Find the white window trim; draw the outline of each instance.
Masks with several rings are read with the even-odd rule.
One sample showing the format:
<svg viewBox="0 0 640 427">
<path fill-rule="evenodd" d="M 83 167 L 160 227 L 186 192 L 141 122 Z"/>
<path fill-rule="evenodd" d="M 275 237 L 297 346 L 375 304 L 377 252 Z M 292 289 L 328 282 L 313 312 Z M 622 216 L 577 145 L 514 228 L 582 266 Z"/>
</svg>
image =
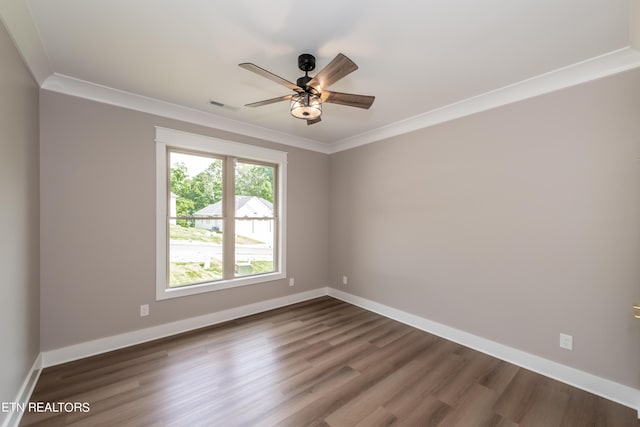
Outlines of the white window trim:
<svg viewBox="0 0 640 427">
<path fill-rule="evenodd" d="M 216 138 L 160 127 L 156 127 L 156 286 L 156 300 L 161 300 L 272 281 L 286 278 L 286 180 L 287 152 L 223 140 Z M 278 165 L 278 198 L 278 234 L 277 255 L 278 265 L 277 272 L 176 288 L 167 288 L 167 273 L 168 269 L 167 260 L 168 237 L 167 228 L 167 147 L 187 149 L 227 156 L 234 156 L 243 159 L 274 163 Z"/>
</svg>

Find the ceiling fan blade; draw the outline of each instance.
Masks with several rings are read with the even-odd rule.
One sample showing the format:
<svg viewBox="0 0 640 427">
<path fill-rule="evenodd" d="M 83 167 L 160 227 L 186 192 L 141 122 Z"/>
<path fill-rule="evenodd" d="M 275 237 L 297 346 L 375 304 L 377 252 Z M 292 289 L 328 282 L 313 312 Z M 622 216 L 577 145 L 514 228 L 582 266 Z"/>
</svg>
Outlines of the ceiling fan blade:
<svg viewBox="0 0 640 427">
<path fill-rule="evenodd" d="M 337 92 L 323 91 L 321 97 L 323 102 L 338 104 L 348 106 L 366 109 L 369 109 L 375 100 L 375 96 L 370 96 L 353 94 Z"/>
<path fill-rule="evenodd" d="M 279 97 L 270 99 L 252 103 L 244 105 L 247 107 L 258 107 L 274 103 L 291 99 L 293 95 L 287 95 Z"/>
<path fill-rule="evenodd" d="M 307 120 L 307 125 L 312 125 L 321 121 L 321 117 L 318 117 L 314 119 Z"/>
<path fill-rule="evenodd" d="M 337 81 L 354 71 L 358 69 L 357 65 L 347 57 L 340 52 L 332 61 L 315 76 L 312 80 L 307 83 L 307 87 L 308 85 L 321 92 Z"/>
<path fill-rule="evenodd" d="M 239 66 L 249 71 L 251 71 L 259 75 L 267 78 L 271 80 L 288 88 L 297 92 L 302 92 L 305 90 L 295 84 L 284 79 L 256 65 L 251 63 L 240 63 Z"/>
</svg>

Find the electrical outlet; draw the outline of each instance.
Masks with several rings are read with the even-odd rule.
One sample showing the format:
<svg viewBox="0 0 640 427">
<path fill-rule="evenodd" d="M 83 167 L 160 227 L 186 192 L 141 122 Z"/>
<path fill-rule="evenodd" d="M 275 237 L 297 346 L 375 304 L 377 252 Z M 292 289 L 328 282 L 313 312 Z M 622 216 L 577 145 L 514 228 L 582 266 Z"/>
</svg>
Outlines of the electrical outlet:
<svg viewBox="0 0 640 427">
<path fill-rule="evenodd" d="M 149 314 L 149 305 L 147 304 L 145 304 L 140 306 L 140 317 L 148 316 Z"/>
<path fill-rule="evenodd" d="M 345 276 L 343 276 L 343 285 L 347 285 L 348 283 L 348 278 L 345 274 Z"/>
<path fill-rule="evenodd" d="M 560 336 L 559 344 L 561 348 L 568 350 L 572 350 L 573 348 L 573 337 L 570 335 L 565 334 L 561 333 Z"/>
<path fill-rule="evenodd" d="M 290 278 L 289 281 L 289 286 L 292 287 L 293 287 L 295 283 L 294 278 Z"/>
</svg>

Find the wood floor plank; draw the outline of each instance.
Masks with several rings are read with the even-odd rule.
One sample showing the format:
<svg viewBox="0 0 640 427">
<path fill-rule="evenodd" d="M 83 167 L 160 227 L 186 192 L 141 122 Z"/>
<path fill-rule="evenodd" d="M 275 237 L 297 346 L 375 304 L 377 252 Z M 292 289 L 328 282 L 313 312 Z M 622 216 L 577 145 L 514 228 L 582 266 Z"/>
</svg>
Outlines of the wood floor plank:
<svg viewBox="0 0 640 427">
<path fill-rule="evenodd" d="M 393 342 L 412 331 L 410 328 L 407 328 L 402 325 L 397 323 L 393 323 L 388 329 L 384 329 L 384 333 L 375 339 L 370 342 L 379 347 L 383 347 L 388 344 Z"/>
<path fill-rule="evenodd" d="M 620 427 L 640 427 L 635 411 L 615 403 L 435 336 L 329 297 L 323 297 L 274 310 L 45 369 L 42 373 L 32 396 L 32 402 L 89 402 L 91 412 L 43 413 L 27 412 L 22 419 L 21 426 L 107 426 L 130 427 L 170 426 L 206 426 L 245 427 L 268 426 L 363 427 L 367 426 L 510 427 L 520 426 L 561 427 L 605 426 Z"/>
<path fill-rule="evenodd" d="M 398 417 L 404 418 L 407 414 L 411 413 L 413 409 L 421 405 L 426 397 L 433 397 L 433 390 L 437 389 L 441 385 L 456 372 L 458 372 L 464 360 L 458 355 L 451 353 L 451 350 L 457 348 L 456 344 L 443 340 L 434 348 L 430 348 L 429 355 L 431 359 L 425 363 L 429 366 L 429 370 L 424 376 L 417 375 L 412 381 L 408 381 L 402 391 L 394 395 L 389 395 L 389 399 L 384 403 L 384 407 Z"/>
<path fill-rule="evenodd" d="M 543 377 L 527 370 L 519 369 L 517 373 L 500 397 L 493 408 L 495 412 L 506 418 L 518 423 L 520 422 L 530 408 L 533 394 L 536 387 L 539 383 L 543 381 Z"/>
<path fill-rule="evenodd" d="M 474 427 L 478 427 L 485 426 L 494 420 L 495 413 L 491 410 L 491 406 L 497 399 L 495 392 L 475 382 L 467 391 L 457 404 L 438 425 L 440 427 L 455 427 L 459 426 Z"/>
<path fill-rule="evenodd" d="M 411 332 L 401 337 L 392 343 L 375 351 L 365 355 L 358 357 L 350 363 L 353 368 L 362 371 L 373 365 L 378 365 L 384 363 L 396 363 L 408 355 L 414 354 L 419 350 L 423 349 L 434 343 L 439 339 L 433 336 L 422 335 L 418 332 L 412 330 Z"/>
<path fill-rule="evenodd" d="M 395 423 L 397 419 L 394 415 L 389 413 L 386 409 L 382 407 L 378 407 L 366 417 L 353 427 L 382 427 L 389 426 Z"/>
<path fill-rule="evenodd" d="M 452 409 L 448 405 L 438 400 L 433 396 L 430 395 L 424 398 L 413 407 L 408 410 L 405 415 L 400 418 L 397 425 L 403 427 L 412 427 L 416 426 L 427 427 L 439 426 Z"/>
<path fill-rule="evenodd" d="M 323 396 L 329 396 L 345 384 L 361 374 L 348 367 L 344 367 L 334 371 L 315 382 L 312 386 L 300 389 L 295 395 L 287 394 L 281 395 L 282 399 L 263 414 L 258 417 L 254 417 L 247 425 L 266 426 L 271 426 L 276 424 L 302 410 Z M 314 422 L 319 422 L 321 418 L 317 418 Z"/>
<path fill-rule="evenodd" d="M 497 360 L 485 355 L 478 355 L 477 357 L 469 358 L 464 363 L 459 371 L 455 375 L 451 375 L 448 380 L 435 390 L 434 393 L 437 398 L 450 406 L 455 407 L 460 399 L 465 395 L 469 388 L 478 383 L 480 379 L 485 376 L 494 369 L 498 363 Z"/>
<path fill-rule="evenodd" d="M 330 425 L 336 425 L 340 422 L 346 422 L 351 425 L 355 425 L 361 421 L 383 404 L 389 395 L 393 395 L 398 393 L 402 390 L 406 383 L 416 376 L 422 375 L 429 369 L 428 365 L 424 363 L 424 354 L 417 356 L 395 370 L 387 376 L 360 393 L 355 397 L 332 413 L 328 415 L 325 419 Z"/>
<path fill-rule="evenodd" d="M 495 391 L 498 395 L 502 394 L 518 372 L 519 368 L 516 366 L 504 361 L 499 361 L 494 367 L 494 369 L 484 375 L 478 382 L 486 387 Z"/>
<path fill-rule="evenodd" d="M 357 396 L 361 391 L 370 387 L 394 371 L 393 365 L 383 363 L 367 367 L 360 375 L 349 381 L 333 393 L 324 395 L 312 401 L 306 406 L 275 425 L 282 426 L 305 426 L 317 421 L 322 420 L 334 411 Z"/>
<path fill-rule="evenodd" d="M 526 427 L 530 426 L 545 425 L 551 427 L 560 426 L 568 403 L 569 397 L 566 393 L 556 390 L 541 382 L 537 386 L 534 391 L 531 404 L 529 409 L 522 419 L 520 425 Z"/>
</svg>

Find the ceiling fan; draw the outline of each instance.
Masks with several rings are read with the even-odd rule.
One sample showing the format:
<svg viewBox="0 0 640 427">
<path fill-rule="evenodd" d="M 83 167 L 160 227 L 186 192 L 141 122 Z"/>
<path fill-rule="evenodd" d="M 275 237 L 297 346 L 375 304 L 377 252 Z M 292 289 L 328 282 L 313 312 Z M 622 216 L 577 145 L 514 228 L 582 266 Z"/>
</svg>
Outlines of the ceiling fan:
<svg viewBox="0 0 640 427">
<path fill-rule="evenodd" d="M 291 100 L 291 113 L 294 117 L 305 120 L 309 126 L 321 121 L 322 105 L 325 102 L 366 109 L 370 108 L 375 99 L 374 96 L 359 95 L 339 92 L 331 92 L 326 89 L 331 85 L 357 69 L 357 65 L 340 52 L 329 64 L 313 77 L 308 76 L 308 72 L 315 70 L 316 58 L 310 54 L 301 54 L 298 58 L 298 68 L 306 74 L 297 79 L 296 85 L 252 63 L 241 63 L 239 66 L 282 85 L 297 93 L 257 102 L 246 104 L 247 107 L 258 107 L 282 101 Z"/>
</svg>

